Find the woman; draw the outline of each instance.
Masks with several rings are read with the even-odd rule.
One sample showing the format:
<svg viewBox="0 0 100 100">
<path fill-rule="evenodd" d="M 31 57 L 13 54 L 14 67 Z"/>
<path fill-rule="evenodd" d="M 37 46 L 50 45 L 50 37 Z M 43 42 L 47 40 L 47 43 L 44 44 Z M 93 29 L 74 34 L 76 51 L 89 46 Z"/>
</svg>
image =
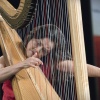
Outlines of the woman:
<svg viewBox="0 0 100 100">
<path fill-rule="evenodd" d="M 70 93 L 73 87 L 73 90 L 75 90 L 73 85 L 71 85 L 74 80 L 73 75 L 74 75 L 74 71 L 72 58 L 70 48 L 65 40 L 65 38 L 61 31 L 56 26 L 52 25 L 43 25 L 45 26 L 36 27 L 38 28 L 34 29 L 33 33 L 30 34 L 27 38 L 27 40 L 25 44 L 27 49 L 26 48 L 27 52 L 26 52 L 28 57 L 32 56 L 35 53 L 37 53 L 37 57 L 41 59 L 43 61 L 43 65 L 41 66 L 40 66 L 43 72 L 54 88 L 61 98 L 63 100 L 73 100 L 72 98 L 72 94 Z M 88 74 L 89 77 L 100 77 L 100 68 L 97 67 L 89 64 L 87 64 Z M 67 98 L 66 93 L 69 93 L 68 99 Z M 73 77 L 70 77 L 71 76 Z"/>
<path fill-rule="evenodd" d="M 26 55 L 28 58 L 24 61 L 12 66 L 5 67 L 5 64 L 3 56 L 0 59 L 0 65 L 1 69 L 0 74 L 0 82 L 3 82 L 4 80 L 3 89 L 4 93 L 3 100 L 14 100 L 14 94 L 13 94 L 11 85 L 9 80 L 6 79 L 8 79 L 9 79 L 19 71 L 23 68 L 27 68 L 28 66 L 37 67 L 35 66 L 40 66 L 40 67 L 44 73 L 51 83 L 53 85 L 57 84 L 51 80 L 55 79 L 55 78 L 59 80 L 59 78 L 57 76 L 60 74 L 59 71 L 62 72 L 70 72 L 74 73 L 73 66 L 72 58 L 70 54 L 69 50 L 67 50 L 66 43 L 64 36 L 62 33 L 56 26 L 52 25 L 43 25 L 45 26 L 36 27 L 38 28 L 34 29 L 34 33 L 33 33 L 27 37 L 27 41 L 25 42 L 26 50 Z M 88 71 L 88 75 L 91 76 L 100 76 L 100 74 L 96 74 L 100 72 L 100 69 L 91 65 L 87 64 Z M 55 87 L 56 91 L 59 91 L 56 89 Z"/>
<path fill-rule="evenodd" d="M 55 67 L 59 70 L 67 72 L 72 71 L 70 72 L 74 73 L 73 67 L 73 63 L 71 53 L 70 46 L 70 42 L 69 45 L 65 43 L 67 43 L 63 34 L 58 27 L 55 26 L 50 24 L 48 24 L 46 25 L 40 26 L 34 29 L 33 33 L 32 33 L 27 37 L 27 41 L 25 42 L 26 50 L 27 57 L 29 57 L 36 53 L 37 53 L 37 57 L 41 59 L 42 60 L 44 64 L 46 64 L 48 59 L 47 58 L 48 55 L 49 57 L 50 55 L 49 60 L 50 58 L 51 57 L 52 60 L 53 58 L 53 62 L 58 66 Z M 88 74 L 89 77 L 100 77 L 100 68 L 89 64 L 87 64 Z M 49 31 L 44 31 L 47 30 Z M 69 48 L 69 51 L 68 49 Z"/>
</svg>

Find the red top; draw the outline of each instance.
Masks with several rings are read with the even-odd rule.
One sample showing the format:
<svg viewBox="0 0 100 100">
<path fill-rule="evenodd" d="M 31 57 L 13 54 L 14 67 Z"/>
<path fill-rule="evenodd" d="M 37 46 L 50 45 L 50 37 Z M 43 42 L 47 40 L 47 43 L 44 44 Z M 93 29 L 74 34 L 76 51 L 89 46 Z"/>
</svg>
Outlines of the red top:
<svg viewBox="0 0 100 100">
<path fill-rule="evenodd" d="M 15 100 L 14 94 L 12 89 L 11 82 L 12 81 L 8 80 L 4 82 L 2 88 L 3 92 L 3 96 L 2 100 Z"/>
</svg>

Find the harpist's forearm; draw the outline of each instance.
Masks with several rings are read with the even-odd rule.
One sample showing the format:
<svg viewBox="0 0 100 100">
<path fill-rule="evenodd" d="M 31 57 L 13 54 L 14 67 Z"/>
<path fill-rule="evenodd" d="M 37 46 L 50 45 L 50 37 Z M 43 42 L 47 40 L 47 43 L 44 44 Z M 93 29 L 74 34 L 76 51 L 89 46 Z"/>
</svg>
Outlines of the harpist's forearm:
<svg viewBox="0 0 100 100">
<path fill-rule="evenodd" d="M 14 75 L 23 68 L 27 68 L 32 67 L 34 68 L 39 66 L 40 64 L 43 65 L 43 62 L 35 56 L 37 56 L 37 54 L 35 54 L 31 57 L 30 57 L 23 61 L 17 64 L 3 68 L 0 68 L 0 82 L 2 82 L 6 80 L 7 79 L 8 79 Z M 4 67 L 4 66 L 2 63 L 3 67 Z"/>
<path fill-rule="evenodd" d="M 68 60 L 64 61 L 61 61 L 58 66 L 58 69 L 65 72 L 70 72 L 74 74 L 74 68 L 73 61 L 69 61 Z M 100 68 L 89 64 L 87 64 L 87 69 L 89 78 L 90 77 L 100 77 Z"/>
<path fill-rule="evenodd" d="M 87 64 L 88 76 L 91 77 L 100 77 L 100 68 L 89 64 Z"/>
<path fill-rule="evenodd" d="M 17 64 L 13 66 L 9 66 L 5 68 L 1 68 L 0 71 L 0 83 L 1 83 L 6 80 L 10 78 L 23 68 L 23 66 L 20 62 L 19 64 Z"/>
</svg>

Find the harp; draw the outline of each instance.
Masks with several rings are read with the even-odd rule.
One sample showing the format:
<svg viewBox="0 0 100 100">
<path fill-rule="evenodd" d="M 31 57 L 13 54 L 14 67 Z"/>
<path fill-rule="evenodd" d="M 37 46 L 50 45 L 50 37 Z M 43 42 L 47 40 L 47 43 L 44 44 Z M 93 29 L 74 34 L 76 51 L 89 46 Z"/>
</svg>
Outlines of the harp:
<svg viewBox="0 0 100 100">
<path fill-rule="evenodd" d="M 46 23 L 45 27 L 46 31 L 53 28 L 48 28 L 48 26 L 52 26 L 49 24 L 53 24 L 57 26 L 53 26 L 55 27 L 58 26 L 57 30 L 61 29 L 63 34 L 65 32 L 66 34 L 70 32 L 67 31 L 70 30 L 71 36 L 71 41 L 72 45 L 70 48 L 68 45 L 69 51 L 72 46 L 72 51 L 74 66 L 74 70 L 75 82 L 77 94 L 77 96 L 75 96 L 73 88 L 73 86 L 71 86 L 70 91 L 72 93 L 66 92 L 68 91 L 64 88 L 68 88 L 68 84 L 60 84 L 56 87 L 51 86 L 51 85 L 44 75 L 39 67 L 35 69 L 33 68 L 24 69 L 20 71 L 20 72 L 16 74 L 12 81 L 12 85 L 15 93 L 16 100 L 34 100 L 32 99 L 39 100 L 60 100 L 58 99 L 67 100 L 74 99 L 83 100 L 90 100 L 87 71 L 86 64 L 85 53 L 84 44 L 83 31 L 82 24 L 81 11 L 80 0 L 52 0 L 40 0 L 42 1 L 36 0 L 20 0 L 20 3 L 18 9 L 12 8 L 14 7 L 9 4 L 9 2 L 5 0 L 1 0 L 0 3 L 0 12 L 2 16 L 7 22 L 9 25 L 9 27 L 6 23 L 1 17 L 0 20 L 0 31 L 1 45 L 3 53 L 7 63 L 6 64 L 8 65 L 15 64 L 25 59 L 24 51 L 22 41 L 19 37 L 15 30 L 11 28 L 13 28 L 18 29 L 18 33 L 20 33 L 23 40 L 23 36 L 26 36 L 26 34 L 21 34 L 20 30 L 21 31 L 25 31 L 25 33 L 29 33 L 29 29 L 31 29 L 31 31 L 32 35 L 36 31 L 42 27 L 38 27 L 33 30 L 32 31 L 33 26 L 40 26 Z M 64 80 L 66 80 L 68 74 L 66 75 L 64 71 L 63 75 L 60 71 L 59 75 L 63 76 Z M 74 77 L 73 76 L 70 71 L 68 79 L 72 79 Z M 20 29 L 25 26 L 27 26 L 27 30 L 25 29 Z M 31 21 L 30 26 L 26 25 Z M 72 97 L 68 97 L 71 93 Z M 62 81 L 58 80 L 59 84 L 60 83 Z M 58 77 L 58 79 L 61 79 L 62 77 Z M 47 9 L 51 7 L 51 10 Z M 34 20 L 34 24 L 32 26 L 32 24 Z M 43 16 L 41 18 L 42 12 Z M 63 92 L 59 93 L 61 90 Z M 61 83 L 65 83 L 67 82 L 63 82 Z M 61 85 L 60 89 L 59 85 Z M 73 81 L 71 84 L 74 83 Z M 37 10 L 34 9 L 37 8 Z M 59 40 L 62 41 L 62 39 Z M 58 90 L 58 93 L 56 91 Z M 69 39 L 70 41 L 70 36 Z M 32 8 L 32 12 L 31 11 Z M 43 8 L 43 12 L 42 11 Z"/>
</svg>

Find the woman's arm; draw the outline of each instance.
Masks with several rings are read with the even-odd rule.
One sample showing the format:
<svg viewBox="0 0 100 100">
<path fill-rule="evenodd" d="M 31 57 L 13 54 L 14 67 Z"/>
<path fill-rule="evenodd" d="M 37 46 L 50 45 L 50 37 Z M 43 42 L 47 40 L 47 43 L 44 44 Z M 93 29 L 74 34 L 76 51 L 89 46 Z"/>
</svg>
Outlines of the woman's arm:
<svg viewBox="0 0 100 100">
<path fill-rule="evenodd" d="M 35 55 L 31 57 L 26 59 L 26 60 L 14 65 L 9 66 L 5 67 L 4 68 L 3 57 L 2 58 L 0 61 L 0 63 L 2 67 L 1 69 L 0 67 L 0 83 L 10 78 L 22 69 L 24 68 L 33 67 L 40 66 L 38 65 L 43 64 L 41 60 L 35 57 Z"/>
<path fill-rule="evenodd" d="M 67 60 L 63 61 L 60 61 L 57 68 L 58 69 L 62 71 L 69 72 L 69 71 L 73 73 L 74 75 L 74 68 L 73 61 Z M 89 64 L 87 64 L 87 69 L 89 78 L 90 77 L 100 77 L 100 68 Z"/>
<path fill-rule="evenodd" d="M 99 67 L 88 64 L 87 65 L 87 69 L 89 78 L 90 77 L 100 77 L 100 68 Z"/>
</svg>

